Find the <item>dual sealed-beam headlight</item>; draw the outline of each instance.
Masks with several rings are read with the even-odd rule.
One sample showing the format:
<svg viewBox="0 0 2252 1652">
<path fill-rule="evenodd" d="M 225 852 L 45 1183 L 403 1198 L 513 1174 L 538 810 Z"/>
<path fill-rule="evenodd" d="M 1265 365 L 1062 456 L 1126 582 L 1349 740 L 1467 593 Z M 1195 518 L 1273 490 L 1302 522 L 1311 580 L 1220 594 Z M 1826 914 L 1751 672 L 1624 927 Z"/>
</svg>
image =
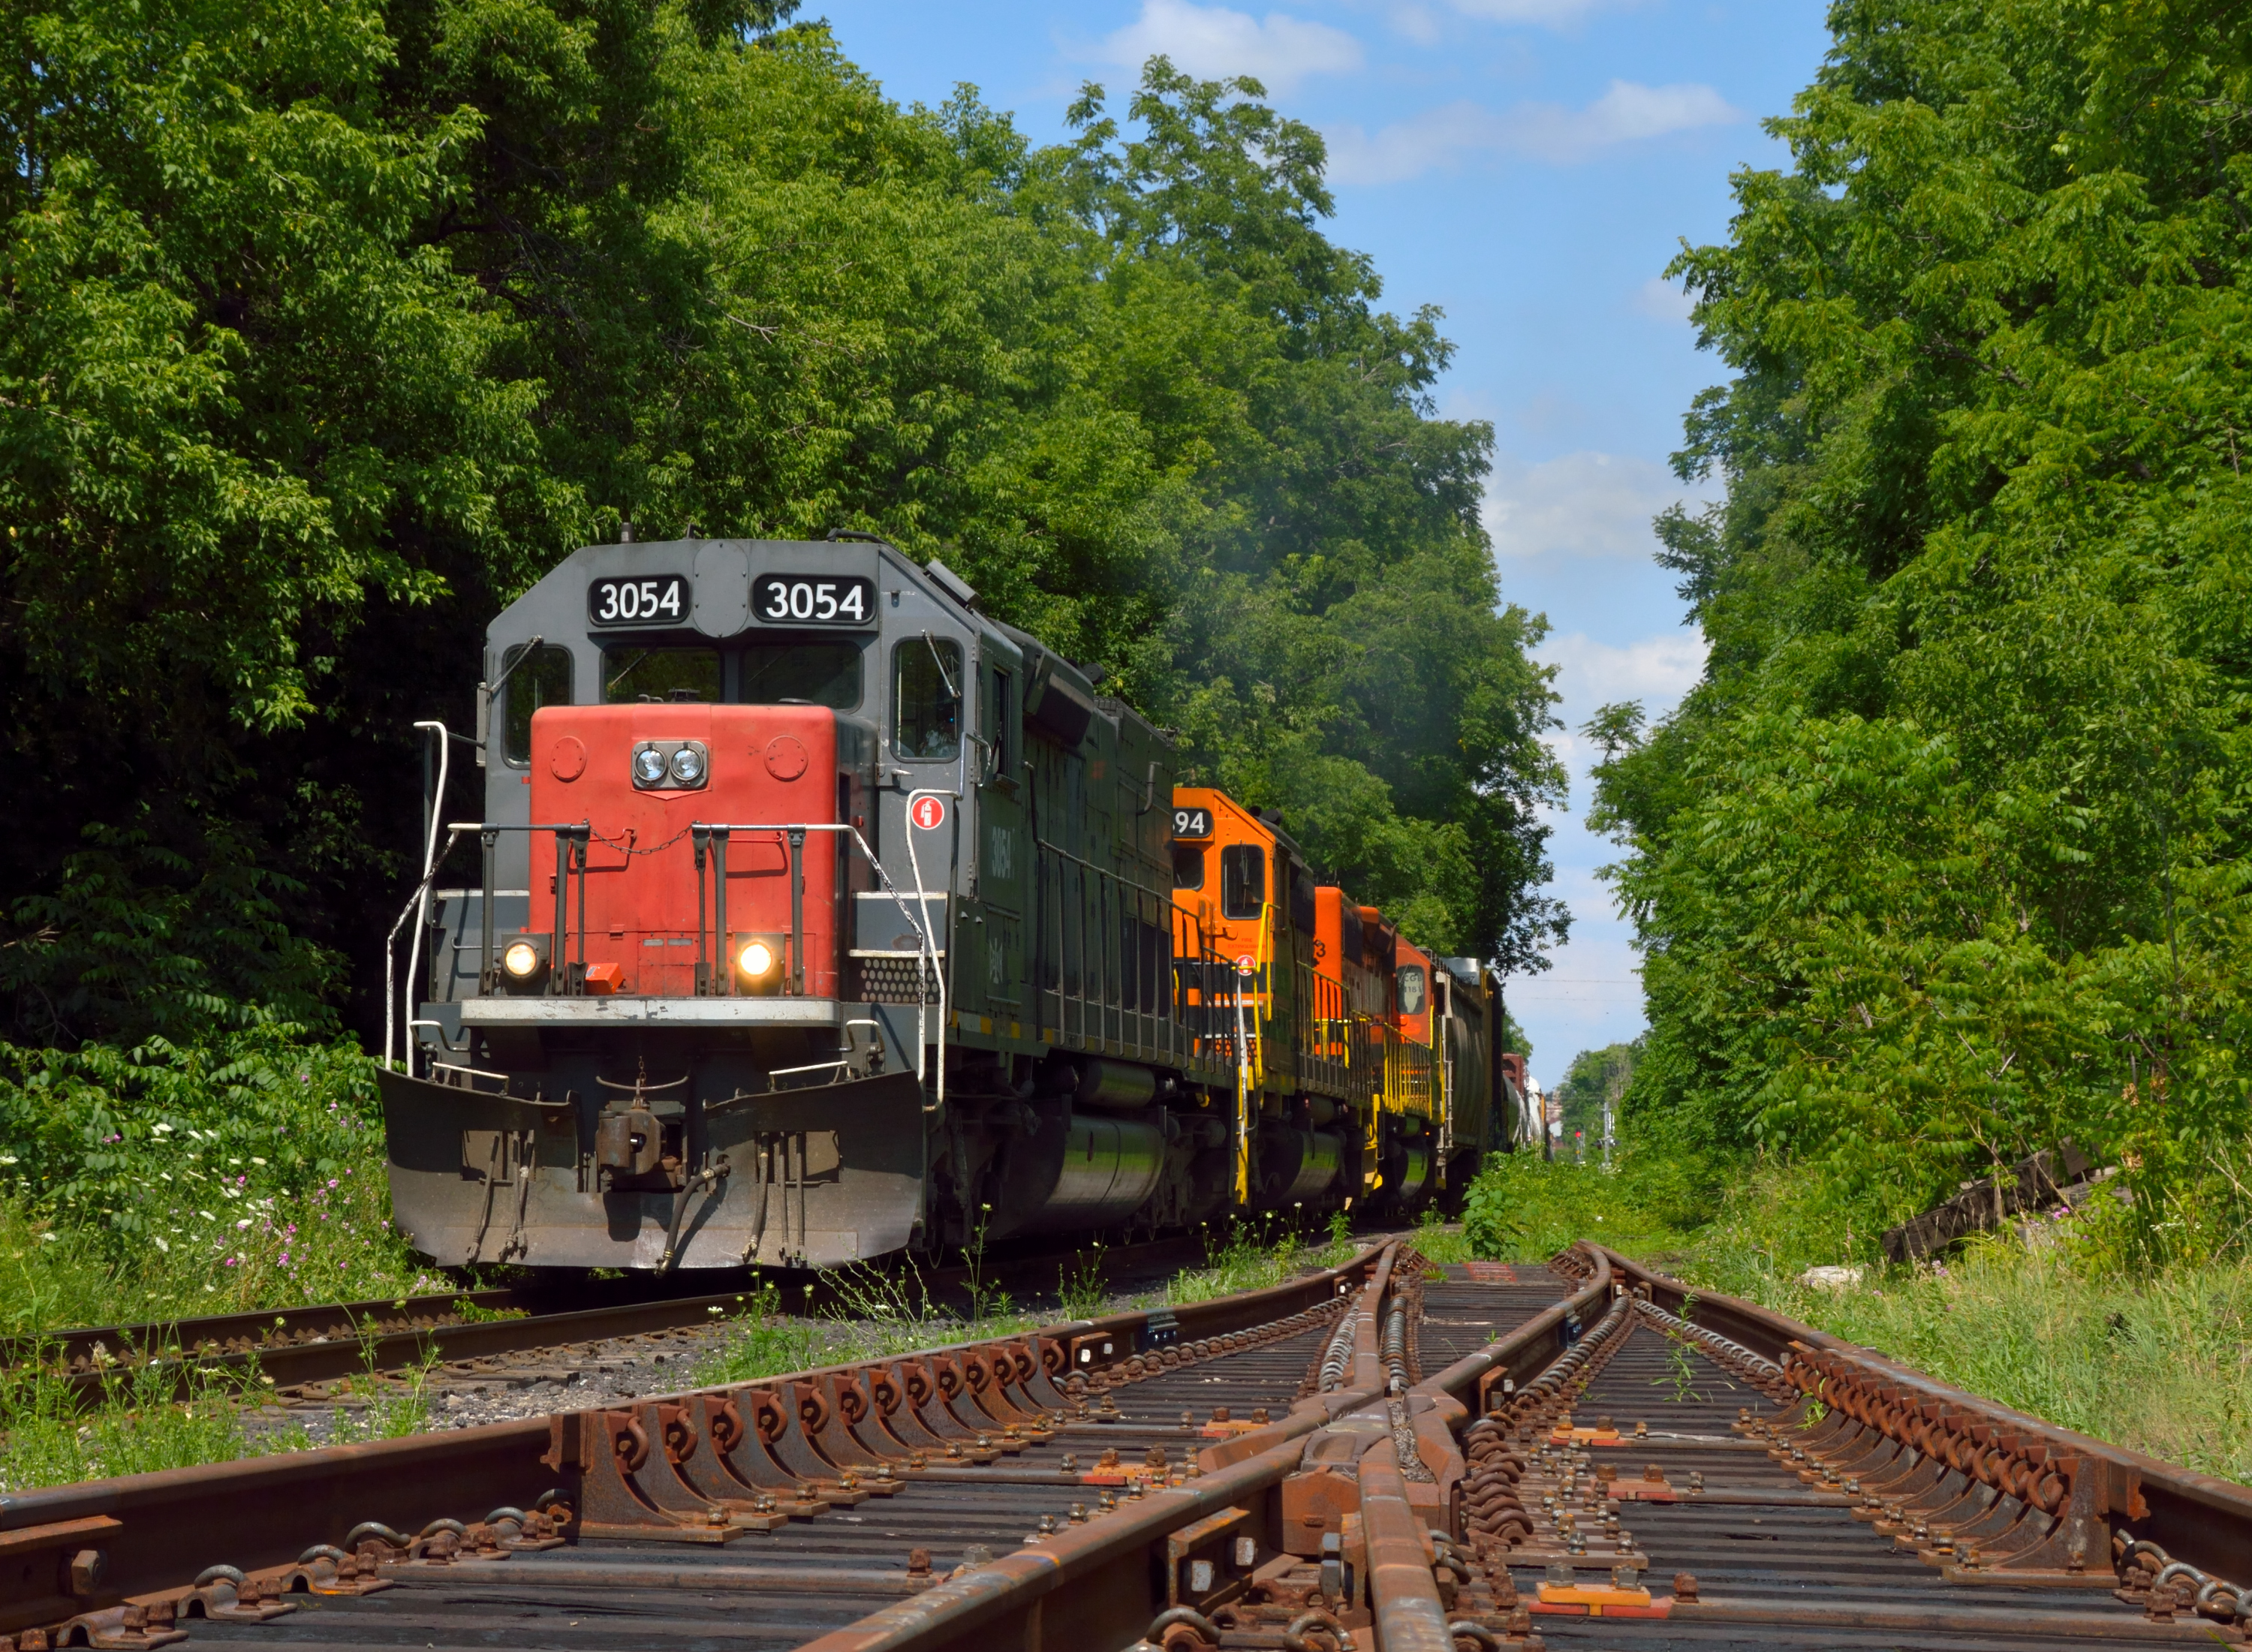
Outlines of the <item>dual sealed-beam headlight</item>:
<svg viewBox="0 0 2252 1652">
<path fill-rule="evenodd" d="M 709 778 L 709 750 L 704 742 L 691 740 L 645 740 L 634 746 L 629 763 L 635 789 L 701 789 Z"/>
</svg>

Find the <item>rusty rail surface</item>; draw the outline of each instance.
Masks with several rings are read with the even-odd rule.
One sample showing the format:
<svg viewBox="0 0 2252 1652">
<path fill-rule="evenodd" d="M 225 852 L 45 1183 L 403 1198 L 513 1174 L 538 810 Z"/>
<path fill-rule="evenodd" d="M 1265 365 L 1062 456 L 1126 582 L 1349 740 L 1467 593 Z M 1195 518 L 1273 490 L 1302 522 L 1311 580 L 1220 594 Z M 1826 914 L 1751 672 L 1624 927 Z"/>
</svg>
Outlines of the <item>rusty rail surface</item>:
<svg viewBox="0 0 2252 1652">
<path fill-rule="evenodd" d="M 2242 1640 L 2239 1517 L 2252 1493 L 2047 1428 L 1748 1304 L 1699 1294 L 1595 1246 L 1578 1246 L 1545 1267 L 1479 1263 L 1440 1269 L 1395 1240 L 1339 1269 L 1255 1294 L 490 1427 L 0 1498 L 0 1646 L 141 1648 L 193 1635 L 288 1641 L 299 1649 L 383 1645 L 699 1648 L 729 1640 L 819 1652 L 1504 1652 L 1555 1644 L 1972 1649 Z"/>
<path fill-rule="evenodd" d="M 613 1408 L 0 1496 L 0 1631 L 141 1646 L 148 1616 L 240 1618 L 264 1589 L 314 1595 L 365 1591 L 393 1565 L 427 1565 L 471 1552 L 505 1556 L 575 1537 L 604 1523 L 645 1528 L 648 1536 L 733 1536 L 860 1500 L 918 1475 L 935 1479 L 1018 1452 L 1055 1416 L 1088 1415 L 1087 1379 L 1125 1385 L 1178 1364 L 1327 1323 L 1366 1276 L 1392 1254 L 1390 1246 L 1324 1274 L 1199 1304 L 1069 1322 L 1033 1332 Z M 145 1624 L 128 1641 L 115 1614 L 130 1611 Z M 189 1584 L 209 1559 L 228 1574 Z"/>
<path fill-rule="evenodd" d="M 2003 1544 L 1984 1531 L 1969 1537 L 1970 1564 L 1950 1563 L 1950 1576 L 2000 1581 L 2027 1573 L 2108 1582 L 2115 1571 L 2149 1573 L 2147 1581 L 2122 1586 L 2144 1593 L 2167 1565 L 2182 1564 L 2214 1621 L 2252 1621 L 2244 1586 L 2252 1583 L 2252 1489 L 2084 1436 L 1936 1381 L 1917 1371 L 1748 1301 L 1712 1293 L 1695 1293 L 1695 1321 L 1773 1363 L 1796 1390 L 1828 1408 L 1834 1419 L 1799 1448 L 1852 1462 L 1855 1447 L 1873 1439 L 1931 1461 L 1950 1475 L 2057 1523 L 2038 1543 Z M 1679 1312 L 1689 1288 L 1606 1251 L 1612 1268 L 1649 1292 L 1655 1303 Z M 1911 1524 L 1916 1505 L 1891 1499 Z M 2218 1610 L 2221 1590 L 2227 1588 L 2227 1616 Z"/>
<path fill-rule="evenodd" d="M 281 1392 L 419 1365 L 428 1358 L 465 1362 L 700 1326 L 746 1311 L 757 1299 L 747 1281 L 719 1291 L 684 1294 L 675 1275 L 673 1294 L 665 1294 L 644 1279 L 535 1285 L 66 1330 L 0 1338 L 0 1367 L 41 1365 L 60 1375 L 83 1403 L 97 1398 L 119 1374 L 151 1362 L 173 1372 L 176 1390 L 185 1392 L 199 1373 L 257 1371 Z M 921 1286 L 940 1299 L 977 1277 L 1015 1289 L 1039 1289 L 1053 1281 L 1059 1265 L 1053 1258 L 1011 1257 L 971 1267 L 954 1265 L 921 1270 Z M 1193 1261 L 1203 1255 L 1202 1241 L 1190 1236 L 1106 1248 L 1101 1265 L 1109 1276 Z M 848 1305 L 836 1281 L 817 1274 L 807 1280 L 806 1309 Z"/>
</svg>

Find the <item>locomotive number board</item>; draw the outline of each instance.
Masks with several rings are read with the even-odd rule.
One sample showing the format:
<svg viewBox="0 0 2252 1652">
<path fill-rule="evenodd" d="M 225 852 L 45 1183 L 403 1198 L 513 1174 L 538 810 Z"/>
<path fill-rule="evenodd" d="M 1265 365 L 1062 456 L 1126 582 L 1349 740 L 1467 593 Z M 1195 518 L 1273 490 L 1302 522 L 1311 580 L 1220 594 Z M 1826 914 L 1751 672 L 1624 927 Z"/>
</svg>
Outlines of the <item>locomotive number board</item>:
<svg viewBox="0 0 2252 1652">
<path fill-rule="evenodd" d="M 664 627 L 687 623 L 692 608 L 690 579 L 678 573 L 636 578 L 606 577 L 594 580 L 589 584 L 587 600 L 590 624 L 599 628 Z"/>
<path fill-rule="evenodd" d="M 1213 836 L 1212 815 L 1207 808 L 1177 808 L 1173 812 L 1173 834 L 1176 838 L 1192 840 L 1206 839 Z"/>
<path fill-rule="evenodd" d="M 874 624 L 877 616 L 873 580 L 859 577 L 770 573 L 755 578 L 752 589 L 752 613 L 760 622 L 771 625 L 861 627 Z"/>
</svg>

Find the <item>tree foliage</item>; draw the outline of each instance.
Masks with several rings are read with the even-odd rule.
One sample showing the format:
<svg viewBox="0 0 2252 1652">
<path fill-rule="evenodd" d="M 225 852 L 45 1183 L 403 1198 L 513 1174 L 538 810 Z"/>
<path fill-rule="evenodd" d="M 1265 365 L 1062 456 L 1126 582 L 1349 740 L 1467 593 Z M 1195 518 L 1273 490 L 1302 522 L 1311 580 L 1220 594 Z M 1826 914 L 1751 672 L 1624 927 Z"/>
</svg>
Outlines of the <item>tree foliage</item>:
<svg viewBox="0 0 2252 1652">
<path fill-rule="evenodd" d="M 1618 1108 L 1643 1052 L 1640 1040 L 1582 1050 L 1573 1059 L 1563 1080 L 1557 1086 L 1564 1129 L 1567 1138 L 1574 1132 L 1584 1132 L 1591 1142 L 1600 1139 L 1605 1107 Z"/>
<path fill-rule="evenodd" d="M 1607 745 L 1596 816 L 1629 849 L 1615 876 L 1641 927 L 1653 1028 L 1636 1100 L 1690 1116 L 1709 1140 L 1813 1156 L 1894 1214 L 2064 1133 L 2120 1157 L 2154 1187 L 2187 1197 L 2214 1144 L 2247 1122 L 2246 698 L 2252 639 L 2244 444 L 2252 413 L 2248 31 L 2242 5 L 2100 6 L 2076 0 L 1857 0 L 1831 8 L 1834 51 L 1774 133 L 1790 146 L 1790 170 L 1740 173 L 1730 239 L 1679 259 L 1704 337 L 1735 375 L 1694 403 L 1679 470 L 1727 478 L 1723 503 L 1660 522 L 1665 552 L 1712 644 L 1706 679 L 1672 718 L 1647 732 L 1616 707 L 1588 732 Z"/>
<path fill-rule="evenodd" d="M 10 170 L 0 177 L 1 698 L 14 783 L 0 802 L 11 925 L 0 963 L 22 1037 L 181 1037 L 219 1000 L 260 1001 L 301 1022 L 346 977 L 366 996 L 416 835 L 415 717 L 466 724 L 483 621 L 575 545 L 610 533 L 791 536 L 868 529 L 960 567 L 996 611 L 1108 670 L 1119 692 L 1181 731 L 1192 771 L 1282 809 L 1317 857 L 1430 945 L 1527 963 L 1564 919 L 1546 898 L 1540 803 L 1560 798 L 1536 618 L 1502 605 L 1477 508 L 1491 433 L 1436 416 L 1428 398 L 1449 352 L 1435 313 L 1390 315 L 1369 260 L 1328 240 L 1319 135 L 1273 113 L 1255 82 L 1199 83 L 1153 59 L 1120 123 L 1088 87 L 1069 142 L 1038 148 L 966 89 L 942 109 L 901 108 L 777 0 L 348 0 L 311 8 L 255 0 L 42 0 L 0 16 Z"/>
</svg>

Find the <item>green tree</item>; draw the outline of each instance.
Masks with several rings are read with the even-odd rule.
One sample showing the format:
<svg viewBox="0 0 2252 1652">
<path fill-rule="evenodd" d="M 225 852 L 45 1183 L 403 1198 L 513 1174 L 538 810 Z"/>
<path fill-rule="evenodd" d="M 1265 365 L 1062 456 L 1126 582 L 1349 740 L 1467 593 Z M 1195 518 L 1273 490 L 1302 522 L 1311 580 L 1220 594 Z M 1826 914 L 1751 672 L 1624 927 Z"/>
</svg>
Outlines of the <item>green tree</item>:
<svg viewBox="0 0 2252 1652">
<path fill-rule="evenodd" d="M 1692 1119 L 1709 1140 L 1805 1155 L 1894 1213 L 2067 1131 L 2130 1163 L 2153 1190 L 2191 1199 L 2209 1153 L 2246 1123 L 2244 812 L 2247 607 L 2248 252 L 2245 32 L 2242 8 L 1890 0 L 1832 7 L 1833 52 L 1772 132 L 1790 146 L 1790 170 L 1739 173 L 1730 240 L 1679 259 L 1704 337 L 1735 373 L 1692 407 L 1681 473 L 1723 475 L 1727 497 L 1703 516 L 1662 518 L 1659 535 L 1713 648 L 1704 684 L 1653 731 L 1613 717 L 1595 816 L 1628 850 L 1616 877 L 1642 929 L 1652 1030 L 1634 1097 Z"/>
<path fill-rule="evenodd" d="M 961 566 L 996 611 L 1108 670 L 1118 693 L 1181 728 L 1197 771 L 1286 810 L 1317 856 L 1428 944 L 1525 962 L 1564 920 L 1545 896 L 1540 804 L 1560 800 L 1536 617 L 1503 607 L 1475 507 L 1491 433 L 1434 416 L 1428 392 L 1449 355 L 1435 315 L 1389 316 L 1368 260 L 1326 239 L 1320 139 L 1266 108 L 1255 83 L 1202 84 L 1152 64 L 1122 131 L 1090 88 L 1072 142 L 1039 149 L 966 90 L 942 109 L 902 108 L 775 0 L 351 0 L 325 8 L 47 0 L 0 17 L 7 56 L 0 110 L 19 163 L 0 180 L 0 518 L 6 525 L 0 695 L 17 784 L 0 796 L 10 929 L 0 961 L 19 1034 L 41 1042 L 191 1033 L 232 1002 L 261 1003 L 317 1026 L 351 980 L 360 1019 L 416 839 L 415 718 L 467 726 L 484 620 L 575 545 L 609 532 L 803 535 L 859 527 Z"/>
<path fill-rule="evenodd" d="M 1558 1088 L 1567 1139 L 1575 1131 L 1584 1131 L 1591 1144 L 1600 1139 L 1606 1107 L 1613 1109 L 1615 1118 L 1623 1102 L 1643 1050 L 1640 1039 L 1582 1051 L 1574 1057 Z"/>
</svg>

